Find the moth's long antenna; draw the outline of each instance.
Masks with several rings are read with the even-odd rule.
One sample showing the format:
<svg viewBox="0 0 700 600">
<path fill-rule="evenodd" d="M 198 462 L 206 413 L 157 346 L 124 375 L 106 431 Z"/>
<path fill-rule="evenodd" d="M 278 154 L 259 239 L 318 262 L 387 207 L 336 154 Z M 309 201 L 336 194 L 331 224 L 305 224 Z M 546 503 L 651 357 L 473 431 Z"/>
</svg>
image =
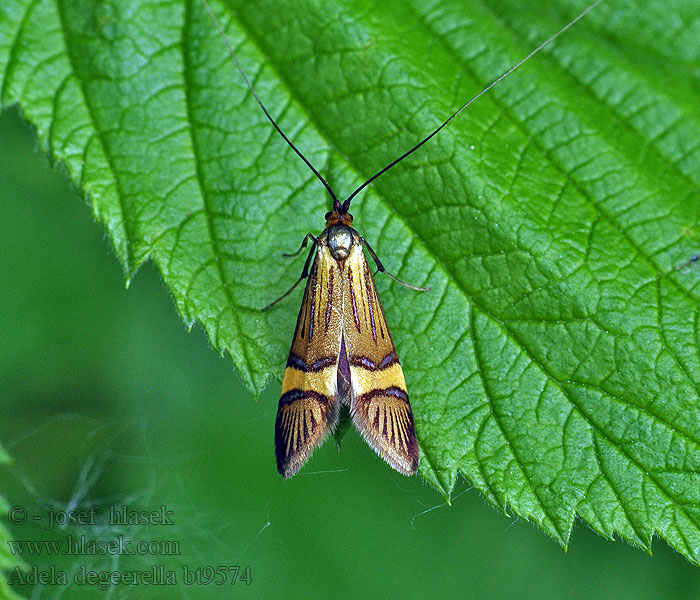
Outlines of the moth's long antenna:
<svg viewBox="0 0 700 600">
<path fill-rule="evenodd" d="M 526 56 L 506 71 L 476 95 L 470 99 L 447 118 L 444 122 L 418 143 L 372 176 L 358 187 L 343 203 L 341 208 L 341 212 L 347 212 L 351 201 L 359 192 L 380 176 L 414 152 L 439 132 L 454 118 L 471 104 L 522 65 L 581 19 L 604 0 L 596 0 L 573 19 L 558 31 L 540 44 Z"/>
<path fill-rule="evenodd" d="M 268 119 L 283 139 L 294 151 L 312 171 L 325 187 L 331 196 L 335 206 L 339 206 L 339 202 L 333 190 L 327 182 L 310 162 L 286 135 L 281 129 L 269 113 L 255 91 L 240 63 L 235 52 L 232 47 L 228 38 L 225 33 L 216 16 L 212 10 L 207 0 L 202 0 L 203 4 L 221 36 L 224 40 L 229 52 L 245 82 L 248 88 Z"/>
</svg>

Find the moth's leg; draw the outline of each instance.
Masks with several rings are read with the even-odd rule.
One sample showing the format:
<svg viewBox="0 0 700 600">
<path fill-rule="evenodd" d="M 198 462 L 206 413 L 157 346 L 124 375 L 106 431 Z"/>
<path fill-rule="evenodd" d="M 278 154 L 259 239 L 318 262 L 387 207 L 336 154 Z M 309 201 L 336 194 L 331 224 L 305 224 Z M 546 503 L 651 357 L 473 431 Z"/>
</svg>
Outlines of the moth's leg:
<svg viewBox="0 0 700 600">
<path fill-rule="evenodd" d="M 374 251 L 366 239 L 360 237 L 361 241 L 366 247 L 373 259 L 377 267 L 378 271 L 383 273 L 389 277 L 394 281 L 399 284 L 413 290 L 418 291 L 428 291 L 431 289 L 427 287 L 424 288 L 411 285 L 400 280 L 386 270 Z"/>
<path fill-rule="evenodd" d="M 302 245 L 297 254 L 305 247 L 308 239 L 312 239 L 313 241 L 312 245 L 306 260 L 301 274 L 298 280 L 294 283 L 290 289 L 271 303 L 261 309 L 263 312 L 268 310 L 291 293 L 303 279 L 307 278 L 309 274 L 309 266 L 315 250 L 317 242 L 317 239 L 309 233 L 304 239 Z"/>
<path fill-rule="evenodd" d="M 300 247 L 296 252 L 292 253 L 283 253 L 283 256 L 288 257 L 294 257 L 301 253 L 301 251 L 305 248 L 310 238 L 315 245 L 316 239 L 311 233 L 307 233 L 304 238 L 302 243 Z"/>
</svg>

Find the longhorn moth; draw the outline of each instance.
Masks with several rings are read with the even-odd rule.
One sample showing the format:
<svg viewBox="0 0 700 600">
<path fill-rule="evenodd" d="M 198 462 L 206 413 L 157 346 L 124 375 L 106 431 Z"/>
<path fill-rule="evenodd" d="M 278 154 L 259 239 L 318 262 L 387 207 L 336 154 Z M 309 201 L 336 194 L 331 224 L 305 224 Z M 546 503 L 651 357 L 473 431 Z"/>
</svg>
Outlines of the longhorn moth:
<svg viewBox="0 0 700 600">
<path fill-rule="evenodd" d="M 416 473 L 419 461 L 419 452 L 413 417 L 403 374 L 363 248 L 367 249 L 378 270 L 402 285 L 421 292 L 429 290 L 406 284 L 387 272 L 368 242 L 352 226 L 353 217 L 348 211 L 353 198 L 373 181 L 413 153 L 438 133 L 462 111 L 567 30 L 604 0 L 597 0 L 456 110 L 441 124 L 412 147 L 375 173 L 341 202 L 328 183 L 273 119 L 251 84 L 218 20 L 206 0 L 202 0 L 250 92 L 274 128 L 326 188 L 332 199 L 332 209 L 325 214 L 325 227 L 319 236 L 307 234 L 295 255 L 299 254 L 311 239 L 311 247 L 299 278 L 290 289 L 262 310 L 267 310 L 291 293 L 303 279 L 307 282 L 284 375 L 275 426 L 275 451 L 278 470 L 286 479 L 296 474 L 313 452 L 342 421 L 341 411 L 345 411 L 368 444 L 395 470 L 409 476 Z"/>
</svg>

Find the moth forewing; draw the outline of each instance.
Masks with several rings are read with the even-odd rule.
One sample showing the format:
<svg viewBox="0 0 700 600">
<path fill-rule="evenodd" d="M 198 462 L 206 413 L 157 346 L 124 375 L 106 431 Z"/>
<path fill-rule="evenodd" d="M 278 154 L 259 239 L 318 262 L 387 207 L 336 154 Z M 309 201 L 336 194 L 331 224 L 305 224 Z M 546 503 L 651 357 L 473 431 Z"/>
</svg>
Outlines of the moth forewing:
<svg viewBox="0 0 700 600">
<path fill-rule="evenodd" d="M 339 311 L 333 309 L 341 303 L 340 270 L 337 262 L 332 256 L 322 233 L 316 246 L 316 255 L 309 274 L 284 375 L 275 428 L 275 449 L 278 471 L 285 477 L 291 477 L 301 468 L 316 447 L 320 445 L 337 424 L 339 411 L 337 395 L 337 370 L 342 323 Z"/>
<path fill-rule="evenodd" d="M 348 281 L 345 290 L 343 308 L 345 315 L 343 322 L 343 336 L 351 378 L 350 410 L 353 422 L 368 444 L 393 468 L 406 475 L 413 475 L 417 470 L 419 455 L 412 412 L 409 401 L 404 377 L 373 279 L 371 271 L 362 249 L 361 238 L 354 231 L 354 244 L 345 266 Z"/>
<path fill-rule="evenodd" d="M 386 462 L 401 473 L 412 476 L 417 470 L 418 450 L 411 411 L 403 375 L 376 290 L 371 271 L 363 252 L 361 236 L 346 223 L 352 222 L 349 214 L 330 216 L 328 226 L 317 239 L 316 254 L 308 279 L 284 376 L 275 429 L 275 442 L 278 471 L 286 478 L 294 475 L 337 424 L 340 404 L 348 405 L 354 423 L 365 439 Z"/>
</svg>

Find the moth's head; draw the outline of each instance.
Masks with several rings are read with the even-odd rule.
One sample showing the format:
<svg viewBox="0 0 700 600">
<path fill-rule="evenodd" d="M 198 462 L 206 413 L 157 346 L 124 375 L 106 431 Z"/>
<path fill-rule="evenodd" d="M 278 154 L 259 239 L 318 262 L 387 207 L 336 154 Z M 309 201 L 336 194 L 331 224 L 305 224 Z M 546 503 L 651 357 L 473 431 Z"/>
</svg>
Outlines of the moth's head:
<svg viewBox="0 0 700 600">
<path fill-rule="evenodd" d="M 348 212 L 349 204 L 346 207 L 346 203 L 340 204 L 336 199 L 333 205 L 333 209 L 325 214 L 326 224 L 326 228 L 330 227 L 337 224 L 341 224 L 350 227 L 352 226 L 353 216 Z"/>
</svg>

